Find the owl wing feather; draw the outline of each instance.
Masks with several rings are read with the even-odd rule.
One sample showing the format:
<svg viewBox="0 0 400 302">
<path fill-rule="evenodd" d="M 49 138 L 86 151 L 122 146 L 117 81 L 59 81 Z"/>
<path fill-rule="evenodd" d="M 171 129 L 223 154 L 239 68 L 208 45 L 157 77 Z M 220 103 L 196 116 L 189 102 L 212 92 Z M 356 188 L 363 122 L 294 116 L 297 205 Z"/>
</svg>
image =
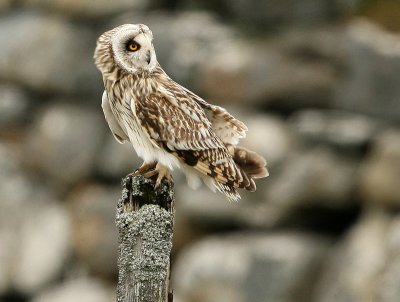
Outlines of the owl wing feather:
<svg viewBox="0 0 400 302">
<path fill-rule="evenodd" d="M 112 112 L 109 101 L 106 91 L 103 92 L 102 101 L 102 107 L 105 117 L 106 120 L 113 135 L 118 142 L 122 144 L 126 142 L 124 141 L 129 141 L 128 137 L 122 129 Z"/>
<path fill-rule="evenodd" d="M 202 109 L 195 103 L 189 101 L 179 102 L 163 94 L 154 94 L 134 100 L 135 112 L 145 130 L 153 140 L 163 143 L 172 151 L 179 150 L 195 150 L 218 149 L 224 149 L 225 147 L 222 141 L 213 133 L 210 122 L 207 118 Z"/>
<path fill-rule="evenodd" d="M 212 127 L 215 133 L 224 143 L 228 144 L 237 145 L 240 139 L 246 137 L 246 133 L 248 130 L 247 126 L 242 122 L 233 116 L 222 107 L 210 104 L 200 97 L 194 93 L 184 87 L 180 85 L 175 82 L 173 82 L 171 86 L 174 87 L 173 91 L 184 91 L 186 95 L 183 97 L 189 97 L 203 108 L 207 112 L 209 117 L 212 124 Z"/>
<path fill-rule="evenodd" d="M 232 191 L 238 187 L 247 188 L 255 183 L 245 175 L 236 165 L 224 144 L 216 135 L 213 130 L 210 122 L 199 104 L 188 99 L 179 101 L 179 103 L 168 95 L 162 94 L 153 94 L 134 101 L 133 109 L 142 126 L 143 130 L 148 134 L 150 138 L 156 142 L 158 146 L 165 149 L 176 156 L 187 164 L 203 174 L 212 177 L 218 182 L 219 188 L 226 193 L 226 186 L 230 186 Z"/>
</svg>

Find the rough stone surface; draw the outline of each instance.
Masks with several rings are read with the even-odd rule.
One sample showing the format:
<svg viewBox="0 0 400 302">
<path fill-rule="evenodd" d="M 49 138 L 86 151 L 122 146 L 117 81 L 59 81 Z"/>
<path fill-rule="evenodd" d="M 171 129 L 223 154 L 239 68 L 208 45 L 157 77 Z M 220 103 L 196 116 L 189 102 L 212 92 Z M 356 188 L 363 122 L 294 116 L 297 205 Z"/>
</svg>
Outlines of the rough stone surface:
<svg viewBox="0 0 400 302">
<path fill-rule="evenodd" d="M 380 279 L 378 283 L 377 290 L 377 296 L 380 301 L 387 302 L 396 302 L 400 294 L 400 290 L 398 286 L 400 279 L 399 280 L 400 272 L 400 218 L 397 214 L 392 221 L 391 221 L 387 235 L 386 246 L 385 244 L 386 252 L 386 258 L 384 271 L 379 276 Z"/>
<path fill-rule="evenodd" d="M 327 148 L 321 147 L 317 147 L 300 153 L 295 154 L 286 160 L 279 174 L 269 180 L 270 184 L 266 199 L 270 202 L 280 206 L 280 207 L 289 209 L 304 206 L 318 205 L 336 208 L 348 206 L 352 201 L 352 191 L 356 182 L 357 165 L 352 159 L 340 158 Z"/>
<path fill-rule="evenodd" d="M 19 246 L 15 253 L 18 260 L 14 265 L 13 278 L 13 283 L 15 287 L 22 292 L 30 294 L 44 287 L 52 280 L 58 277 L 61 270 L 68 255 L 69 249 L 70 222 L 65 209 L 55 203 L 41 204 L 41 200 L 31 201 L 36 203 L 30 210 L 25 221 L 21 221 L 22 225 L 18 235 Z"/>
<path fill-rule="evenodd" d="M 390 215 L 376 209 L 371 209 L 371 211 L 367 211 L 354 227 L 350 231 L 342 243 L 335 248 L 326 268 L 322 276 L 319 280 L 314 301 L 319 302 L 330 302 L 339 301 L 358 302 L 373 301 L 377 298 L 376 294 L 380 286 L 379 277 L 384 267 L 386 259 L 385 251 L 386 235 L 389 229 L 390 223 Z"/>
<path fill-rule="evenodd" d="M 293 115 L 291 119 L 293 126 L 300 134 L 313 143 L 321 143 L 344 150 L 355 151 L 359 151 L 369 144 L 380 127 L 380 123 L 378 121 L 360 114 L 349 113 L 344 111 L 320 110 L 302 110 Z"/>
<path fill-rule="evenodd" d="M 235 224 L 236 218 L 244 204 L 243 202 L 235 203 L 229 203 L 223 195 L 219 193 L 214 193 L 204 186 L 197 190 L 193 190 L 185 184 L 181 185 L 177 185 L 176 190 L 177 190 L 176 194 L 178 202 L 177 201 L 176 208 L 177 212 L 183 213 L 182 215 L 188 216 L 190 221 L 206 225 L 209 227 L 214 226 L 221 226 Z"/>
<path fill-rule="evenodd" d="M 398 285 L 400 281 L 399 277 L 400 275 L 400 259 L 398 257 L 394 257 L 388 261 L 387 268 L 384 272 L 382 278 L 378 284 L 382 287 L 376 291 L 378 292 L 376 295 L 380 301 L 385 302 L 397 302 L 400 292 Z"/>
<path fill-rule="evenodd" d="M 370 154 L 364 162 L 360 169 L 360 175 L 359 192 L 363 200 L 373 203 L 382 205 L 391 206 L 398 208 L 400 205 L 400 189 L 398 180 L 400 179 L 400 131 L 396 130 L 386 130 L 377 136 L 372 150 Z"/>
<path fill-rule="evenodd" d="M 61 91 L 70 93 L 96 91 L 98 90 L 98 85 L 94 86 L 94 82 L 101 79 L 95 77 L 96 71 L 92 60 L 93 44 L 94 38 L 86 28 L 78 27 L 73 25 L 62 18 L 26 11 L 22 11 L 6 15 L 0 19 L 0 40 L 7 41 L 0 50 L 0 78 L 21 83 L 43 92 Z"/>
<path fill-rule="evenodd" d="M 26 176 L 22 171 L 22 167 L 16 149 L 6 144 L 0 144 L 0 193 L 1 197 L 0 208 L 0 246 L 5 247 L 0 250 L 0 294 L 6 292 L 11 286 L 15 290 L 31 296 L 57 278 L 60 274 L 69 252 L 68 246 L 70 230 L 69 219 L 65 210 L 59 203 L 58 199 L 54 197 L 53 191 L 41 183 L 36 182 Z"/>
<path fill-rule="evenodd" d="M 70 184 L 86 177 L 92 173 L 95 163 L 95 157 L 103 137 L 106 125 L 100 111 L 86 110 L 82 110 L 82 106 L 59 103 L 55 103 L 45 108 L 37 117 L 34 125 L 31 130 L 33 134 L 28 144 L 29 150 L 29 161 L 31 165 L 38 168 L 49 176 L 54 180 L 64 184 Z"/>
<path fill-rule="evenodd" d="M 176 185 L 176 194 L 178 202 L 176 204 L 176 211 L 182 213 L 183 218 L 187 220 L 191 223 L 198 226 L 211 229 L 216 229 L 236 227 L 269 227 L 274 226 L 282 215 L 287 212 L 287 208 L 271 201 L 266 198 L 268 190 L 272 182 L 272 178 L 268 178 L 257 181 L 257 192 L 248 192 L 244 190 L 240 190 L 241 199 L 237 202 L 230 202 L 219 192 L 213 192 L 204 185 L 197 190 L 193 190 L 184 183 L 180 182 Z"/>
<path fill-rule="evenodd" d="M 13 0 L 0 0 L 0 12 L 9 9 L 12 4 Z"/>
<path fill-rule="evenodd" d="M 226 41 L 219 50 L 209 53 L 209 57 L 201 66 L 199 71 L 200 75 L 198 80 L 201 90 L 205 92 L 206 99 L 215 103 L 233 103 L 237 104 L 245 102 L 251 104 L 263 97 L 264 93 L 264 86 L 272 80 L 271 76 L 274 71 L 278 69 L 278 65 L 282 62 L 282 58 L 280 54 L 273 50 L 256 45 L 249 45 L 243 40 L 234 40 Z"/>
<path fill-rule="evenodd" d="M 115 296 L 110 288 L 103 283 L 98 280 L 94 279 L 84 278 L 77 278 L 72 280 L 67 280 L 62 283 L 47 290 L 43 292 L 38 296 L 31 301 L 36 302 L 69 302 L 73 301 L 88 302 L 107 302 L 115 300 Z"/>
<path fill-rule="evenodd" d="M 397 76 L 400 71 L 400 39 L 397 35 L 389 33 L 371 22 L 364 20 L 359 20 L 350 23 L 345 30 L 344 35 L 343 43 L 346 53 L 344 60 L 347 66 L 347 73 L 342 77 L 341 84 L 337 86 L 335 101 L 335 106 L 344 109 L 368 114 L 396 120 L 400 120 L 400 102 L 398 102 L 400 95 L 400 80 Z"/>
<path fill-rule="evenodd" d="M 9 278 L 10 264 L 12 261 L 14 256 L 10 248 L 7 249 L 3 248 L 0 251 L 0 264 L 2 268 L 0 275 L 0 293 L 2 294 L 5 292 L 7 292 L 11 284 Z M 0 245 L 10 247 L 16 242 L 12 233 L 5 229 L 0 229 Z"/>
<path fill-rule="evenodd" d="M 224 14 L 230 14 L 239 21 L 253 28 L 275 28 L 279 26 L 314 24 L 325 22 L 336 14 L 344 13 L 352 9 L 355 6 L 348 3 L 345 7 L 340 1 L 319 0 L 307 0 L 300 2 L 295 0 L 273 1 L 263 1 L 251 0 L 253 1 L 237 0 L 231 1 L 223 0 Z"/>
<path fill-rule="evenodd" d="M 210 53 L 210 57 L 199 68 L 199 84 L 206 97 L 214 102 L 242 104 L 264 107 L 271 107 L 289 111 L 294 109 L 313 106 L 318 107 L 328 107 L 332 101 L 333 90 L 337 79 L 337 68 L 329 56 L 321 62 L 323 47 L 313 47 L 317 42 L 330 45 L 334 39 L 321 38 L 323 32 L 316 31 L 311 34 L 305 35 L 301 30 L 295 33 L 304 37 L 312 51 L 307 52 L 304 59 L 299 58 L 305 46 L 294 44 L 289 46 L 287 41 L 293 34 L 289 34 L 276 40 L 268 40 L 263 43 L 250 43 L 244 39 L 237 39 L 225 42 L 223 49 Z"/>
<path fill-rule="evenodd" d="M 26 121 L 30 102 L 25 92 L 19 87 L 14 85 L 0 84 L 0 127 L 9 127 L 14 125 L 18 125 Z"/>
<path fill-rule="evenodd" d="M 101 149 L 99 153 L 97 165 L 97 170 L 103 175 L 110 178 L 114 179 L 119 179 L 132 172 L 139 168 L 143 161 L 138 157 L 133 148 L 132 144 L 128 143 L 123 144 L 119 144 L 111 134 L 111 132 L 107 132 L 108 137 L 106 141 Z"/>
<path fill-rule="evenodd" d="M 235 115 L 247 125 L 249 130 L 246 134 L 246 138 L 239 143 L 250 150 L 255 150 L 267 160 L 267 168 L 271 169 L 285 161 L 288 156 L 296 149 L 297 142 L 293 130 L 288 127 L 282 119 L 276 116 L 265 114 L 264 115 L 248 114 L 242 112 L 241 114 Z"/>
<path fill-rule="evenodd" d="M 74 254 L 81 262 L 86 264 L 89 270 L 99 275 L 111 278 L 117 276 L 117 269 L 116 265 L 117 261 L 118 235 L 115 226 L 115 209 L 120 193 L 119 186 L 113 187 L 96 184 L 90 184 L 79 188 L 70 193 L 67 200 L 69 212 L 72 222 L 71 246 Z"/>
<path fill-rule="evenodd" d="M 177 186 L 177 197 L 180 201 L 177 205 L 177 211 L 182 211 L 190 220 L 206 226 L 218 228 L 230 226 L 270 227 L 291 222 L 299 216 L 309 220 L 302 211 L 316 208 L 328 211 L 340 211 L 355 207 L 356 203 L 353 197 L 357 183 L 358 169 L 357 161 L 350 157 L 340 157 L 327 147 L 319 146 L 311 148 L 290 152 L 288 156 L 278 167 L 271 169 L 269 178 L 257 181 L 257 191 L 253 193 L 241 191 L 242 199 L 237 203 L 226 203 L 224 197 L 217 193 L 212 193 L 206 188 L 201 188 L 196 191 L 189 188 L 185 185 Z"/>
<path fill-rule="evenodd" d="M 58 200 L 52 195 L 52 190 L 39 183 L 34 182 L 23 173 L 20 159 L 17 152 L 19 148 L 14 148 L 10 145 L 0 142 L 0 193 L 1 197 L 0 208 L 0 244 L 2 248 L 0 254 L 0 294 L 8 291 L 10 287 L 27 294 L 32 294 L 57 277 L 61 270 L 68 253 L 69 221 L 64 209 L 58 204 Z"/>
<path fill-rule="evenodd" d="M 293 233 L 281 233 L 268 235 L 240 234 L 207 238 L 184 251 L 176 264 L 173 274 L 173 283 L 178 300 L 187 301 L 233 301 L 237 302 L 248 301 L 270 301 L 281 302 L 294 301 L 309 301 L 308 290 L 311 286 L 317 272 L 327 244 L 315 238 Z"/>
</svg>

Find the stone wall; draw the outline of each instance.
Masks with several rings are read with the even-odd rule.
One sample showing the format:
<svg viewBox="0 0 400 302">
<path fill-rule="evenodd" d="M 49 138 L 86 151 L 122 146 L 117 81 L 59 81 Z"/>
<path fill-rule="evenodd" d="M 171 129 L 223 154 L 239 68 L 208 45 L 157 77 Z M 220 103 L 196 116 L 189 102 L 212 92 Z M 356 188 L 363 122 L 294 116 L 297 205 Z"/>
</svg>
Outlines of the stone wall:
<svg viewBox="0 0 400 302">
<path fill-rule="evenodd" d="M 0 0 L 0 248 L 0 302 L 110 301 L 115 299 L 117 235 L 114 223 L 116 201 L 120 196 L 120 179 L 141 164 L 131 147 L 117 144 L 109 131 L 101 111 L 102 79 L 92 60 L 96 39 L 102 32 L 122 23 L 145 23 L 152 29 L 159 61 L 170 76 L 214 104 L 224 106 L 247 124 L 250 129 L 243 145 L 256 150 L 267 158 L 271 177 L 258 181 L 257 193 L 244 193 L 240 203 L 231 203 L 204 188 L 194 191 L 187 187 L 181 174 L 175 173 L 177 196 L 173 272 L 174 301 L 183 302 L 213 301 L 226 302 L 398 302 L 400 294 L 400 106 L 400 38 L 393 18 L 397 1 L 295 0 L 232 1 L 134 0 L 97 1 L 81 0 Z"/>
</svg>

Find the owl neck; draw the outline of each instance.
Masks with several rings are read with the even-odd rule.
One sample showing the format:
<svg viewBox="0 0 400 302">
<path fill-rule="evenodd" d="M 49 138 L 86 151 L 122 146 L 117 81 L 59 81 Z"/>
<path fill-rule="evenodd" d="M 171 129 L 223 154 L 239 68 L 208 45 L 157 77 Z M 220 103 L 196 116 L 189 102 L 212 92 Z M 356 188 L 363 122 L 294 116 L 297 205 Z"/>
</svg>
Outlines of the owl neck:
<svg viewBox="0 0 400 302">
<path fill-rule="evenodd" d="M 156 67 L 151 70 L 138 70 L 134 73 L 126 71 L 120 68 L 115 65 L 114 66 L 110 66 L 110 68 L 106 68 L 102 72 L 104 81 L 116 82 L 126 77 L 129 77 L 135 80 L 144 80 L 153 78 L 153 77 L 161 75 L 164 72 L 161 68 L 158 63 L 157 63 Z"/>
<path fill-rule="evenodd" d="M 157 63 L 157 65 L 152 72 L 141 72 L 133 74 L 122 70 L 113 74 L 109 74 L 107 78 L 104 73 L 103 76 L 105 86 L 111 89 L 116 86 L 126 87 L 130 87 L 132 88 L 131 92 L 138 96 L 138 97 L 157 93 L 162 85 L 164 79 L 169 78 Z"/>
</svg>

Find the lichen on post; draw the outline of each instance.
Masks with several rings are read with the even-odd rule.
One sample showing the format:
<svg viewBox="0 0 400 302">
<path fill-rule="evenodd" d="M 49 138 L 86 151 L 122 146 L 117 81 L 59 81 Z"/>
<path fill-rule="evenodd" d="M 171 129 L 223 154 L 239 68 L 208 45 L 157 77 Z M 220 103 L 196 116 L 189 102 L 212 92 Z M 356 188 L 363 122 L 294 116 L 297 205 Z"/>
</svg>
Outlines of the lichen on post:
<svg viewBox="0 0 400 302">
<path fill-rule="evenodd" d="M 172 245 L 174 214 L 174 184 L 164 179 L 157 189 L 153 180 L 140 175 L 132 177 L 128 176 L 122 181 L 122 198 L 118 201 L 116 222 L 119 233 L 119 244 L 118 267 L 119 273 L 117 291 L 117 302 L 163 302 L 172 301 L 172 295 L 169 290 L 170 258 Z"/>
</svg>

